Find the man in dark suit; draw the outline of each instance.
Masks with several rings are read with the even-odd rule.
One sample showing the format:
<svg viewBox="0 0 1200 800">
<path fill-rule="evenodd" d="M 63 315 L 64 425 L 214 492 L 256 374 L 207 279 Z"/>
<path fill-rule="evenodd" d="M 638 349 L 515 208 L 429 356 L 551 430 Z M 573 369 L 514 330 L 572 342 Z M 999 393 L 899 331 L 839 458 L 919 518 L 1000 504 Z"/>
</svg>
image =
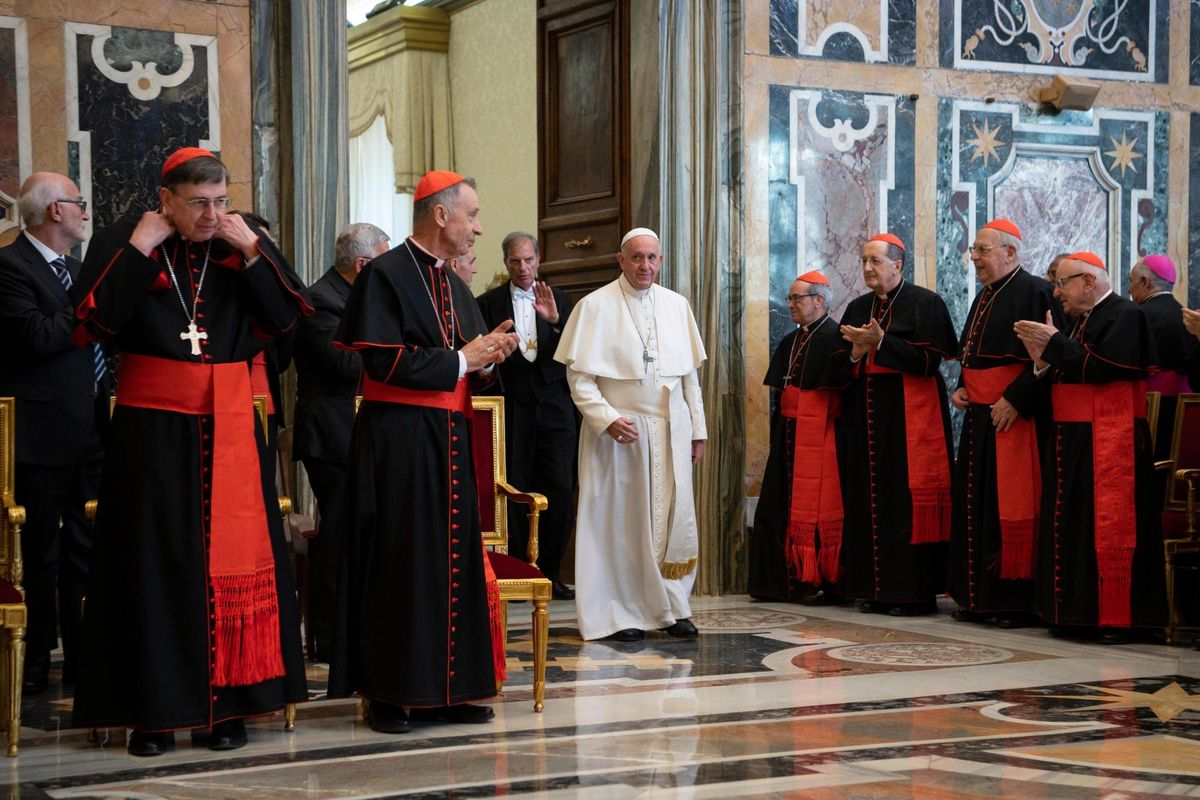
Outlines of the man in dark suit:
<svg viewBox="0 0 1200 800">
<path fill-rule="evenodd" d="M 345 494 L 345 475 L 355 412 L 354 400 L 360 389 L 361 357 L 357 352 L 335 349 L 331 342 L 341 320 L 352 285 L 365 264 L 388 250 L 389 238 L 381 229 L 366 222 L 345 227 L 335 241 L 335 265 L 310 287 L 310 301 L 316 313 L 300 321 L 292 350 L 298 378 L 292 459 L 303 462 L 321 511 L 318 534 L 309 541 L 310 591 L 309 624 L 313 625 L 317 660 L 326 660 L 333 644 L 333 622 L 342 506 Z"/>
<path fill-rule="evenodd" d="M 28 622 L 24 689 L 28 694 L 43 691 L 48 684 L 50 653 L 58 643 L 57 629 L 61 621 L 64 655 L 64 683 L 73 682 L 81 605 L 92 546 L 92 528 L 84 519 L 84 503 L 98 495 L 103 451 L 102 434 L 108 418 L 108 397 L 112 382 L 100 345 L 73 346 L 74 308 L 67 293 L 79 271 L 80 263 L 66 253 L 84 240 L 88 206 L 76 185 L 66 176 L 42 172 L 31 175 L 21 188 L 18 206 L 25 228 L 13 243 L 0 251 L 0 395 L 16 397 L 16 501 L 26 506 L 27 520 L 22 537 Z"/>
<path fill-rule="evenodd" d="M 545 493 L 550 504 L 539 525 L 539 567 L 553 582 L 554 598 L 573 599 L 575 591 L 560 580 L 560 562 L 575 524 L 575 508 L 572 494 L 575 478 L 577 423 L 564 366 L 554 360 L 554 354 L 573 305 L 565 293 L 537 280 L 540 252 L 535 236 L 515 231 L 504 238 L 502 248 L 510 281 L 479 296 L 478 301 L 487 328 L 511 319 L 520 338 L 519 351 L 498 366 L 506 402 L 508 470 L 509 481 L 523 490 Z M 510 553 L 523 557 L 528 547 L 528 520 L 523 513 L 510 514 Z"/>
</svg>

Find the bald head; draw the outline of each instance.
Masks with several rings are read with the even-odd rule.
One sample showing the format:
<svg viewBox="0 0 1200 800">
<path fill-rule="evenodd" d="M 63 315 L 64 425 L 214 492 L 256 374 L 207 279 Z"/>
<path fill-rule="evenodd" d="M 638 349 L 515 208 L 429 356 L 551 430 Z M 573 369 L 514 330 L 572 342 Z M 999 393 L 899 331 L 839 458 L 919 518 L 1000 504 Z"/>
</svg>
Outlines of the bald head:
<svg viewBox="0 0 1200 800">
<path fill-rule="evenodd" d="M 50 172 L 38 172 L 30 175 L 22 185 L 18 200 L 18 209 L 27 232 L 48 247 L 61 254 L 83 241 L 86 235 L 85 223 L 90 218 L 85 209 L 86 204 L 76 184 L 66 176 Z"/>
</svg>

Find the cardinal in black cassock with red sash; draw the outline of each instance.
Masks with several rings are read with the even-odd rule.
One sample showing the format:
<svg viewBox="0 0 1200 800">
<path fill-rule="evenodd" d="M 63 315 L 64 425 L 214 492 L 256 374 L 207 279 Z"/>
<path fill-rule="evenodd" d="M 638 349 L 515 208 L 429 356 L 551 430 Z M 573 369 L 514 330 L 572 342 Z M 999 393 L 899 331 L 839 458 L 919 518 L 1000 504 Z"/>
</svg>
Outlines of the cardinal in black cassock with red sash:
<svg viewBox="0 0 1200 800">
<path fill-rule="evenodd" d="M 977 276 L 984 285 L 973 301 L 961 338 L 961 380 L 950 400 L 964 412 L 955 476 L 948 576 L 949 594 L 960 604 L 954 619 L 976 621 L 995 619 L 1005 629 L 1033 623 L 1033 581 L 1041 489 L 1038 417 L 1045 417 L 1048 395 L 1045 384 L 1034 377 L 1031 359 L 1012 327 L 1017 320 L 1044 321 L 1049 311 L 1061 325 L 1061 317 L 1049 283 L 1026 272 L 1020 265 L 1021 231 L 1011 220 L 997 219 L 986 224 L 977 234 L 971 250 Z"/>
<path fill-rule="evenodd" d="M 787 300 L 792 319 L 801 326 L 783 338 L 774 353 L 763 383 L 772 388 L 771 447 L 764 473 L 748 549 L 749 593 L 756 598 L 826 604 L 840 602 L 841 543 L 844 514 L 841 494 L 837 431 L 839 424 L 842 389 L 850 382 L 849 347 L 826 311 L 831 297 L 828 278 L 813 270 L 797 278 L 790 287 Z"/>
<path fill-rule="evenodd" d="M 849 303 L 839 329 L 850 344 L 855 377 L 846 393 L 842 421 L 844 446 L 842 466 L 845 513 L 842 548 L 846 595 L 861 599 L 860 611 L 898 615 L 930 613 L 936 610 L 935 596 L 944 590 L 946 545 L 949 538 L 951 474 L 950 422 L 944 382 L 938 370 L 944 358 L 952 358 L 958 344 L 946 305 L 937 294 L 902 279 L 905 248 L 899 238 L 886 232 L 869 239 L 862 250 L 863 279 L 871 291 Z"/>
<path fill-rule="evenodd" d="M 330 697 L 356 692 L 369 700 L 368 722 L 375 731 L 405 733 L 411 719 L 474 723 L 491 720 L 492 708 L 466 702 L 495 696 L 497 669 L 503 665 L 502 644 L 496 644 L 485 574 L 488 568 L 481 537 L 470 431 L 471 381 L 489 381 L 494 366 L 518 346 L 509 321 L 488 334 L 469 288 L 445 266 L 445 260 L 465 253 L 482 230 L 478 221 L 479 204 L 472 180 L 441 170 L 424 176 L 414 194 L 414 235 L 365 266 L 354 283 L 334 345 L 361 353 L 364 372 L 363 399 L 353 432 L 347 482 L 346 555 L 339 593 L 342 607 L 330 673 Z"/>
<path fill-rule="evenodd" d="M 1146 415 L 1145 380 L 1155 357 L 1154 342 L 1141 308 L 1111 291 L 1103 261 L 1091 252 L 1074 253 L 1059 266 L 1056 295 L 1076 321 L 1065 334 L 1048 324 L 1022 320 L 1015 327 L 1044 380 L 1052 382 L 1053 434 L 1043 461 L 1042 521 L 1038 546 L 1036 600 L 1039 613 L 1053 628 L 1100 627 L 1102 643 L 1127 641 L 1130 628 L 1158 628 L 1167 621 L 1159 511 L 1152 502 L 1154 473 Z"/>
<path fill-rule="evenodd" d="M 228 172 L 216 156 L 199 148 L 182 148 L 164 163 L 160 210 L 101 231 L 92 241 L 76 289 L 77 338 L 113 342 L 119 351 L 118 389 L 96 519 L 96 544 L 83 621 L 84 668 L 79 672 L 74 711 L 76 726 L 133 726 L 129 752 L 154 756 L 172 747 L 172 729 L 211 727 L 211 748 L 228 750 L 246 744 L 243 717 L 270 713 L 307 697 L 296 602 L 273 478 L 275 465 L 253 404 L 249 364 L 273 336 L 290 330 L 310 309 L 302 294 L 303 285 L 271 241 L 235 214 L 226 215 Z"/>
</svg>

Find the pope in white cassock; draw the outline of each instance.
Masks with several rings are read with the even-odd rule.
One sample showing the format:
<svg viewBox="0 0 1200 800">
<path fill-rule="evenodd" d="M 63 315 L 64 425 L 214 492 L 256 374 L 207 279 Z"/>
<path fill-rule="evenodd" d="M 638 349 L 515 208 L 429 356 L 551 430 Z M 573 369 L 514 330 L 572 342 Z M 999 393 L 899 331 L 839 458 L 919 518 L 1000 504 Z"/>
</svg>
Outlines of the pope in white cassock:
<svg viewBox="0 0 1200 800">
<path fill-rule="evenodd" d="M 571 394 L 585 421 L 579 440 L 579 498 L 576 534 L 576 606 L 582 638 L 639 641 L 646 630 L 663 630 L 673 636 L 696 636 L 688 598 L 694 583 L 698 546 L 691 468 L 702 457 L 707 436 L 697 370 L 707 357 L 690 306 L 684 297 L 654 283 L 663 262 L 658 236 L 647 228 L 635 228 L 624 236 L 618 258 L 622 276 L 579 301 L 563 332 L 554 359 L 566 365 Z"/>
</svg>

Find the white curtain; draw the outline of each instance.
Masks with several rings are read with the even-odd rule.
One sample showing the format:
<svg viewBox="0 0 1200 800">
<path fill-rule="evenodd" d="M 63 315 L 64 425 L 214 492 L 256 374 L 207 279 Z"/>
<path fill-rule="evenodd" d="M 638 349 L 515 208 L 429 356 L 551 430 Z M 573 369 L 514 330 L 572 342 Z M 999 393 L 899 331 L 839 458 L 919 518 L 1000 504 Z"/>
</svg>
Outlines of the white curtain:
<svg viewBox="0 0 1200 800">
<path fill-rule="evenodd" d="M 360 135 L 349 139 L 350 200 L 349 205 L 349 219 L 351 223 L 370 222 L 385 231 L 395 246 L 411 233 L 412 194 L 395 192 L 393 148 L 388 138 L 384 115 L 376 116 L 369 128 Z"/>
</svg>

